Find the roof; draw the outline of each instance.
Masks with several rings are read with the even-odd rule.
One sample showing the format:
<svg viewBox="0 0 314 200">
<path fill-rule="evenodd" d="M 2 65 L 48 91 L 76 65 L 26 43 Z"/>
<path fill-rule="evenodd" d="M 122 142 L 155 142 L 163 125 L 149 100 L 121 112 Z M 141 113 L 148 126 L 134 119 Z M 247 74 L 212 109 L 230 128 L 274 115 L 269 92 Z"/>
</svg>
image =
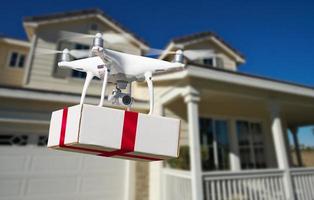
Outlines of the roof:
<svg viewBox="0 0 314 200">
<path fill-rule="evenodd" d="M 187 42 L 193 40 L 200 39 L 208 37 L 212 37 L 211 36 L 216 38 L 229 48 L 239 55 L 241 58 L 245 59 L 244 55 L 222 39 L 222 38 L 215 33 L 207 31 L 205 32 L 200 32 L 191 34 L 178 37 L 172 39 L 171 41 L 174 43 L 182 43 Z"/>
<path fill-rule="evenodd" d="M 30 47 L 30 43 L 29 41 L 16 38 L 12 37 L 9 37 L 5 35 L 0 33 L 0 41 L 3 41 L 7 43 L 16 45 L 26 47 Z"/>
<path fill-rule="evenodd" d="M 292 95 L 306 96 L 314 98 L 314 87 L 291 82 L 274 79 L 266 77 L 249 74 L 241 72 L 227 70 L 208 66 L 192 62 L 188 62 L 186 70 L 175 71 L 169 72 L 162 72 L 153 79 L 156 81 L 169 80 L 178 79 L 182 79 L 187 76 L 195 76 L 199 78 L 209 79 L 218 81 L 246 86 L 263 89 L 271 91 L 287 93 L 294 94 Z"/>
<path fill-rule="evenodd" d="M 26 23 L 30 23 L 33 22 L 38 23 L 50 21 L 58 19 L 70 18 L 75 17 L 80 17 L 85 15 L 88 16 L 95 16 L 100 15 L 105 18 L 124 31 L 128 33 L 135 38 L 141 42 L 148 47 L 148 43 L 140 37 L 138 36 L 134 33 L 129 30 L 111 17 L 106 14 L 101 10 L 96 8 L 91 8 L 93 9 L 88 9 L 72 11 L 62 12 L 45 15 L 35 16 L 30 16 L 24 17 L 23 21 Z"/>
<path fill-rule="evenodd" d="M 245 62 L 245 58 L 244 55 L 230 45 L 226 42 L 219 36 L 216 34 L 212 32 L 207 31 L 205 32 L 200 32 L 187 35 L 178 37 L 171 39 L 165 49 L 166 49 L 164 53 L 160 55 L 159 59 L 164 59 L 168 54 L 167 52 L 171 50 L 173 50 L 173 48 L 178 48 L 175 46 L 182 44 L 184 45 L 184 43 L 196 41 L 202 39 L 206 39 L 211 37 L 215 39 L 218 44 L 219 45 L 220 45 L 228 51 L 234 56 L 237 61 L 237 62 L 242 64 Z"/>
</svg>

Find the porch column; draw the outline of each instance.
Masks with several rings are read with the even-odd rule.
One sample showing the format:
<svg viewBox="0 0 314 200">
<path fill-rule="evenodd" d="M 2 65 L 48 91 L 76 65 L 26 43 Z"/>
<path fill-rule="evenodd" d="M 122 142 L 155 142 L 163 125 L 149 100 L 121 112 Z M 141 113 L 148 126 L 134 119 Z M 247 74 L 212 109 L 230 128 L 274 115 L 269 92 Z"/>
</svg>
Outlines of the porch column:
<svg viewBox="0 0 314 200">
<path fill-rule="evenodd" d="M 280 115 L 280 108 L 278 104 L 273 103 L 270 105 L 271 119 L 271 126 L 272 134 L 274 142 L 276 154 L 278 168 L 282 170 L 284 170 L 284 175 L 283 179 L 286 197 L 289 200 L 295 200 L 294 195 L 292 182 L 290 173 L 289 168 L 289 163 L 287 151 L 285 144 L 284 131 L 283 132 L 282 121 Z"/>
<path fill-rule="evenodd" d="M 294 128 L 290 128 L 291 133 L 292 133 L 295 149 L 296 156 L 298 164 L 299 167 L 303 166 L 302 158 L 299 145 L 298 134 L 298 128 L 296 127 L 292 127 Z"/>
<path fill-rule="evenodd" d="M 202 172 L 201 164 L 200 143 L 199 120 L 198 107 L 198 103 L 200 99 L 198 95 L 195 90 L 189 90 L 184 96 L 184 100 L 187 105 L 188 126 L 189 136 L 190 161 L 191 180 L 192 190 L 192 200 L 203 200 L 203 195 Z"/>
<path fill-rule="evenodd" d="M 149 200 L 162 200 L 162 194 L 163 192 L 161 187 L 163 179 L 162 175 L 163 161 L 154 161 L 149 163 Z M 158 115 L 163 116 L 163 104 L 159 101 L 155 101 L 155 107 L 154 105 L 155 111 L 154 113 Z"/>
<path fill-rule="evenodd" d="M 236 125 L 236 120 L 231 120 L 230 123 L 229 139 L 230 143 L 230 151 L 229 155 L 230 161 L 230 166 L 232 171 L 237 171 L 241 170 L 240 158 L 239 149 L 237 132 Z"/>
</svg>

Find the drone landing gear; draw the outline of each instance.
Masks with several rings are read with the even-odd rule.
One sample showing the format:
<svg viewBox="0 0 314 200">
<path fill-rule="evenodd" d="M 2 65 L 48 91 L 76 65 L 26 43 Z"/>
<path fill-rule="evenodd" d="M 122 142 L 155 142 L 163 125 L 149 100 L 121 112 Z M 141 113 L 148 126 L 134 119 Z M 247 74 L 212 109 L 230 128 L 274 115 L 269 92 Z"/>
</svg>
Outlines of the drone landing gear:
<svg viewBox="0 0 314 200">
<path fill-rule="evenodd" d="M 87 72 L 85 81 L 81 97 L 80 101 L 80 105 L 82 105 L 84 102 L 86 95 L 87 90 L 90 83 L 94 76 L 92 72 Z M 102 87 L 101 96 L 100 102 L 98 106 L 103 106 L 105 94 L 108 79 L 108 75 L 109 71 L 105 66 L 104 72 L 104 76 L 103 83 Z"/>
<path fill-rule="evenodd" d="M 109 70 L 106 68 L 104 72 L 104 78 L 102 87 L 101 96 L 100 102 L 98 106 L 102 107 L 104 103 L 105 94 L 107 82 L 108 80 L 108 76 Z"/>
<path fill-rule="evenodd" d="M 147 83 L 149 94 L 149 99 L 150 109 L 148 114 L 151 115 L 153 113 L 154 105 L 154 93 L 153 86 L 152 77 L 152 73 L 150 72 L 146 72 L 145 75 L 145 79 Z"/>
<path fill-rule="evenodd" d="M 82 105 L 84 102 L 87 90 L 88 87 L 90 83 L 94 76 L 92 72 L 87 72 L 87 73 L 83 89 L 80 101 L 80 105 Z"/>
</svg>

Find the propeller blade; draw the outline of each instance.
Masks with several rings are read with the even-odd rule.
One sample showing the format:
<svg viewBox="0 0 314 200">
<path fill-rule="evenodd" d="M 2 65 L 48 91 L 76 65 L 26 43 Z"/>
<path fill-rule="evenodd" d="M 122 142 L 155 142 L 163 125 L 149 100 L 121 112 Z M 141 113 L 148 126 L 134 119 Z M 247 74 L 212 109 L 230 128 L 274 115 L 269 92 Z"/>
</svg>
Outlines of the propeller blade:
<svg viewBox="0 0 314 200">
<path fill-rule="evenodd" d="M 64 52 L 60 50 L 56 50 L 41 48 L 36 48 L 36 50 L 35 54 L 38 55 L 46 55 L 61 54 Z M 84 58 L 89 56 L 90 50 L 77 50 L 73 49 L 75 50 L 70 50 L 69 53 L 72 57 L 80 59 L 78 58 Z"/>
<path fill-rule="evenodd" d="M 128 41 L 128 37 L 130 37 L 130 34 L 124 33 L 105 32 L 104 33 L 100 33 L 102 34 L 102 38 L 104 39 L 106 43 L 112 44 L 117 43 L 125 43 Z M 95 34 L 88 34 L 80 33 L 65 31 L 60 31 L 60 36 L 61 40 L 72 40 L 79 39 L 94 38 L 95 36 Z"/>
<path fill-rule="evenodd" d="M 80 58 L 84 58 L 89 57 L 90 51 L 91 50 L 77 50 L 73 49 L 75 50 L 71 50 L 70 49 L 69 54 L 74 57 L 79 59 Z"/>
<path fill-rule="evenodd" d="M 49 49 L 41 48 L 36 48 L 35 54 L 38 55 L 44 55 L 55 54 L 62 53 L 62 51 L 58 50 Z"/>
<path fill-rule="evenodd" d="M 59 34 L 61 40 L 66 40 L 77 39 L 88 38 L 92 38 L 96 36 L 94 35 L 93 35 L 81 33 L 66 31 L 60 31 Z"/>
<path fill-rule="evenodd" d="M 164 49 L 162 49 L 150 48 L 146 54 L 143 55 L 148 56 L 155 56 L 160 55 L 166 52 L 169 54 L 174 54 L 177 52 L 173 51 L 168 52 Z"/>
</svg>

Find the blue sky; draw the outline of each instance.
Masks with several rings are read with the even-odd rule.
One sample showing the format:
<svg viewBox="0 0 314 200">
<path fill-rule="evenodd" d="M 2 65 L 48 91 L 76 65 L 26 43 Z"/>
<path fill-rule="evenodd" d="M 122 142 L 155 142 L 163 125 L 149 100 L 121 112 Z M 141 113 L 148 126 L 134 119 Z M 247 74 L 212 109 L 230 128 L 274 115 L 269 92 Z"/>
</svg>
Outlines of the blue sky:
<svg viewBox="0 0 314 200">
<path fill-rule="evenodd" d="M 22 16 L 28 16 L 88 8 L 99 8 L 147 41 L 152 47 L 161 48 L 166 45 L 170 38 L 200 31 L 214 31 L 246 56 L 247 63 L 240 67 L 241 71 L 293 82 L 314 86 L 314 0 L 287 0 L 283 1 L 269 0 L 258 1 L 240 0 L 222 0 L 216 1 L 206 0 L 202 1 L 198 0 L 190 1 L 183 0 L 179 1 L 160 0 L 156 1 L 134 1 L 113 0 L 109 1 L 99 0 L 40 0 L 29 0 L 25 1 L 10 0 L 1 3 L 0 12 L 1 33 L 18 38 L 26 38 L 22 24 Z"/>
</svg>

